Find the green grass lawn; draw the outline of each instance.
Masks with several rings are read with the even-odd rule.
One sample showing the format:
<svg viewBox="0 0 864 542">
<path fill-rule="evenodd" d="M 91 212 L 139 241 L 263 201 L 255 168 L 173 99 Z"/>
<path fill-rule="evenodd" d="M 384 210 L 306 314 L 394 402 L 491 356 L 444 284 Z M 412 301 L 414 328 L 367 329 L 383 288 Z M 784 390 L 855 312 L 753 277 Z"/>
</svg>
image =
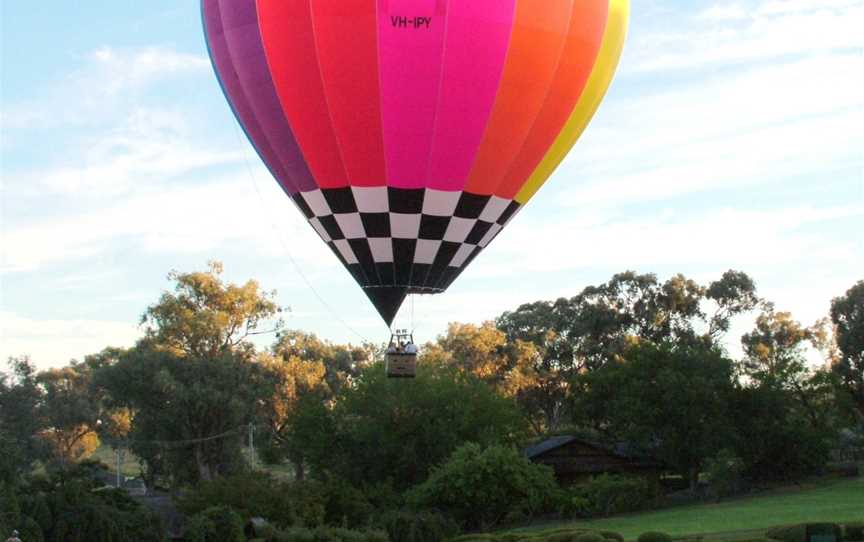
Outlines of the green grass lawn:
<svg viewBox="0 0 864 542">
<path fill-rule="evenodd" d="M 821 521 L 840 522 L 864 520 L 864 477 L 856 479 L 805 484 L 800 488 L 788 488 L 757 496 L 741 498 L 714 504 L 703 504 L 683 506 L 652 512 L 588 521 L 556 523 L 518 530 L 523 531 L 537 531 L 563 527 L 579 527 L 617 531 L 630 540 L 647 531 L 662 531 L 672 535 L 691 535 L 762 529 L 781 524 Z M 746 537 L 749 533 L 741 532 L 741 538 Z M 723 536 L 728 540 L 735 536 Z"/>
</svg>

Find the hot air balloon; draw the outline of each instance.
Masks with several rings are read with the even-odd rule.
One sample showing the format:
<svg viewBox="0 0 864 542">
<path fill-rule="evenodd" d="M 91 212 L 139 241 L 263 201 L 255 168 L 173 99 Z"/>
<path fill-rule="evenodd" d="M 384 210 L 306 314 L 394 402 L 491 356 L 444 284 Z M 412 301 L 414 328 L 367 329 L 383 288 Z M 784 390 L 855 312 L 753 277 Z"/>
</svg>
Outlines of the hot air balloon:
<svg viewBox="0 0 864 542">
<path fill-rule="evenodd" d="M 623 46 L 629 8 L 627 0 L 202 0 L 202 15 L 210 57 L 229 104 L 262 160 L 314 229 L 359 284 L 389 326 L 407 294 L 442 293 L 541 187 L 577 140 L 597 108 L 611 80 Z"/>
</svg>

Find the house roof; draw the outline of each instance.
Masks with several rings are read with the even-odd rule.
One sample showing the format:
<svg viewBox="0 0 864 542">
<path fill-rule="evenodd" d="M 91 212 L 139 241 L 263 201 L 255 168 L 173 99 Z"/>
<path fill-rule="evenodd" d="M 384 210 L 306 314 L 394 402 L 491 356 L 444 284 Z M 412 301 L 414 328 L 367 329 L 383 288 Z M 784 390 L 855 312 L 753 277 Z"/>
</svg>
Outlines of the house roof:
<svg viewBox="0 0 864 542">
<path fill-rule="evenodd" d="M 524 450 L 525 455 L 530 459 L 542 454 L 548 451 L 570 443 L 571 442 L 578 440 L 575 436 L 565 435 L 560 436 L 554 436 L 529 447 Z"/>
<path fill-rule="evenodd" d="M 615 456 L 626 459 L 645 461 L 651 461 L 651 459 L 644 454 L 634 449 L 633 445 L 627 442 L 617 442 L 613 444 L 604 444 L 593 440 L 570 435 L 560 435 L 551 437 L 532 446 L 525 448 L 524 453 L 530 460 L 549 451 L 576 441 L 581 442 L 595 448 L 606 451 Z"/>
</svg>

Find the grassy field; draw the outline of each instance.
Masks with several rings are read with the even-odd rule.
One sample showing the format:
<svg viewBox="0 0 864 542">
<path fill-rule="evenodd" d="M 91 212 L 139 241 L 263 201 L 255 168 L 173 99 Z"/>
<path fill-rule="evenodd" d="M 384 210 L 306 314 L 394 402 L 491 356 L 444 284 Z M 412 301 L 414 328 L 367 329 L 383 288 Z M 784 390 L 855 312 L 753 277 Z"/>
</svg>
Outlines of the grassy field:
<svg viewBox="0 0 864 542">
<path fill-rule="evenodd" d="M 682 506 L 653 512 L 590 521 L 572 522 L 561 522 L 523 529 L 517 531 L 540 531 L 558 527 L 579 527 L 617 531 L 630 540 L 647 531 L 662 531 L 672 535 L 715 534 L 725 539 L 735 539 L 735 531 L 742 531 L 739 537 L 744 538 L 752 535 L 752 531 L 782 524 L 819 521 L 841 522 L 859 520 L 864 520 L 864 477 L 850 480 L 817 482 L 770 492 L 762 495 L 737 499 L 719 503 Z"/>
<path fill-rule="evenodd" d="M 113 473 L 116 468 L 116 464 L 117 458 L 114 451 L 110 446 L 104 445 L 100 445 L 88 459 L 98 460 L 106 464 Z M 121 464 L 121 474 L 132 478 L 137 477 L 141 474 L 141 469 L 136 456 L 127 450 L 123 456 L 123 461 Z"/>
</svg>

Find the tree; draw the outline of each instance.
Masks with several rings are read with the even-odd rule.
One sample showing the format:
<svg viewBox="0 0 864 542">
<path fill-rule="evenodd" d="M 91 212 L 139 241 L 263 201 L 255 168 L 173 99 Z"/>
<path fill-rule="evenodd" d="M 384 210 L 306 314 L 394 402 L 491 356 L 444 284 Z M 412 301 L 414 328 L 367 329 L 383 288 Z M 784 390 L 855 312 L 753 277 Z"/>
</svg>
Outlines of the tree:
<svg viewBox="0 0 864 542">
<path fill-rule="evenodd" d="M 534 367 L 537 376 L 532 401 L 544 414 L 546 430 L 553 430 L 566 418 L 564 411 L 571 393 L 570 382 L 581 373 L 595 370 L 615 360 L 620 360 L 623 352 L 636 342 L 647 341 L 658 343 L 665 341 L 714 342 L 727 330 L 732 317 L 754 308 L 761 302 L 756 295 L 754 282 L 744 273 L 730 270 L 706 288 L 679 274 L 662 283 L 652 274 L 640 274 L 629 271 L 615 275 L 607 282 L 598 286 L 588 286 L 577 296 L 522 305 L 515 311 L 503 313 L 496 321 L 496 325 L 507 335 L 508 341 L 522 340 L 533 344 L 537 351 Z M 710 316 L 702 309 L 715 305 L 715 312 Z"/>
<path fill-rule="evenodd" d="M 329 395 L 329 388 L 325 380 L 326 366 L 320 361 L 307 361 L 290 354 L 287 359 L 268 357 L 261 364 L 265 372 L 265 377 L 270 385 L 271 394 L 261 402 L 261 415 L 266 424 L 271 442 L 271 457 L 277 459 L 281 456 L 286 456 L 295 465 L 295 478 L 303 479 L 305 473 L 303 463 L 303 443 L 293 442 L 291 428 L 292 417 L 299 402 L 302 398 L 311 396 L 322 401 Z"/>
<path fill-rule="evenodd" d="M 325 369 L 324 377 L 331 396 L 337 394 L 343 386 L 350 384 L 360 373 L 363 368 L 368 366 L 375 361 L 377 353 L 381 349 L 367 343 L 361 346 L 347 345 L 338 345 L 319 339 L 316 335 L 297 330 L 289 330 L 281 333 L 278 340 L 273 346 L 272 351 L 274 356 L 285 361 L 295 358 L 305 362 L 320 363 Z"/>
<path fill-rule="evenodd" d="M 129 437 L 131 450 L 145 461 L 151 476 L 166 475 L 178 482 L 195 482 L 234 472 L 244 465 L 242 450 L 247 425 L 254 420 L 258 406 L 270 393 L 261 367 L 227 351 L 216 358 L 181 357 L 169 352 L 138 347 L 131 350 L 115 365 L 100 371 L 99 382 L 110 394 L 113 406 L 129 408 L 133 415 Z"/>
<path fill-rule="evenodd" d="M 490 387 L 470 375 L 460 373 L 452 368 L 420 365 L 416 380 L 388 380 L 381 365 L 375 365 L 361 372 L 354 387 L 344 387 L 336 399 L 334 409 L 328 410 L 320 401 L 304 400 L 299 403 L 292 425 L 294 441 L 303 443 L 307 461 L 318 475 L 329 473 L 345 479 L 358 487 L 391 481 L 396 489 L 404 489 L 424 480 L 432 466 L 442 461 L 460 445 L 470 441 L 486 444 L 513 442 L 523 434 L 524 423 L 513 401 L 496 394 Z"/>
<path fill-rule="evenodd" d="M 37 381 L 35 367 L 27 355 L 9 359 L 7 363 L 11 370 L 11 374 L 0 373 L 0 435 L 14 441 L 19 452 L 16 463 L 17 467 L 23 469 L 43 454 L 42 442 L 36 435 L 45 427 L 45 422 L 41 415 L 41 408 L 43 393 Z"/>
<path fill-rule="evenodd" d="M 840 355 L 832 369 L 841 377 L 844 386 L 855 402 L 860 416 L 864 418 L 864 280 L 860 280 L 842 296 L 836 298 L 832 301 L 830 314 L 836 330 L 835 336 Z"/>
<path fill-rule="evenodd" d="M 44 393 L 42 411 L 46 426 L 39 435 L 49 444 L 55 459 L 65 463 L 70 463 L 89 456 L 100 445 L 96 431 L 100 417 L 100 401 L 92 386 L 93 373 L 87 365 L 73 362 L 66 367 L 44 371 L 38 374 L 37 380 Z"/>
<path fill-rule="evenodd" d="M 227 352 L 250 354 L 255 350 L 247 340 L 251 335 L 280 331 L 283 322 L 277 318 L 282 309 L 275 303 L 275 292 L 261 292 L 257 282 L 251 279 L 241 286 L 223 283 L 220 276 L 224 270 L 220 262 L 210 262 L 208 272 L 179 273 L 173 270 L 167 277 L 176 282 L 174 293 L 164 292 L 158 303 L 148 307 L 140 322 L 146 326 L 146 340 L 156 346 L 182 356 L 214 359 Z M 259 329 L 272 319 L 277 319 L 272 324 L 272 329 Z"/>
<path fill-rule="evenodd" d="M 775 312 L 772 308 L 757 317 L 754 330 L 742 336 L 742 344 L 746 356 L 742 363 L 744 373 L 752 379 L 754 385 L 765 388 L 776 388 L 791 395 L 790 399 L 798 402 L 798 407 L 814 429 L 824 427 L 828 418 L 837 413 L 836 401 L 825 400 L 833 395 L 830 381 L 812 372 L 808 367 L 804 352 L 808 343 L 819 343 L 819 334 L 818 323 L 816 328 L 805 328 L 787 312 Z"/>
<path fill-rule="evenodd" d="M 485 322 L 481 325 L 453 323 L 449 324 L 446 334 L 439 336 L 435 342 L 426 344 L 421 351 L 420 363 L 454 367 L 462 373 L 472 375 L 491 386 L 500 394 L 516 399 L 535 431 L 540 432 L 544 424 L 542 404 L 535 404 L 536 399 L 542 401 L 545 395 L 535 393 L 544 375 L 538 374 L 536 365 L 537 351 L 533 344 L 518 339 L 513 342 L 507 340 L 507 336 L 491 322 Z"/>
<path fill-rule="evenodd" d="M 685 477 L 694 488 L 705 460 L 727 445 L 731 434 L 729 419 L 730 400 L 735 387 L 733 365 L 718 349 L 703 342 L 663 343 L 656 344 L 645 341 L 626 349 L 619 361 L 611 362 L 599 369 L 583 374 L 578 378 L 579 392 L 574 398 L 575 408 L 581 422 L 591 425 L 611 440 L 623 440 L 635 447 L 649 452 Z"/>
<path fill-rule="evenodd" d="M 241 427 L 253 422 L 261 404 L 271 393 L 262 367 L 255 363 L 255 347 L 248 339 L 254 334 L 278 332 L 283 324 L 277 317 L 281 310 L 274 300 L 275 292 L 261 292 L 257 283 L 250 280 L 241 286 L 221 281 L 222 265 L 212 261 L 208 272 L 172 273 L 168 277 L 175 281 L 174 293 L 165 292 L 156 304 L 150 306 L 141 319 L 147 330 L 145 338 L 116 362 L 110 361 L 99 369 L 99 382 L 113 408 L 128 408 L 132 426 L 129 435 L 132 449 L 146 462 L 149 476 L 166 475 L 181 483 L 208 480 L 241 467 Z"/>
</svg>

